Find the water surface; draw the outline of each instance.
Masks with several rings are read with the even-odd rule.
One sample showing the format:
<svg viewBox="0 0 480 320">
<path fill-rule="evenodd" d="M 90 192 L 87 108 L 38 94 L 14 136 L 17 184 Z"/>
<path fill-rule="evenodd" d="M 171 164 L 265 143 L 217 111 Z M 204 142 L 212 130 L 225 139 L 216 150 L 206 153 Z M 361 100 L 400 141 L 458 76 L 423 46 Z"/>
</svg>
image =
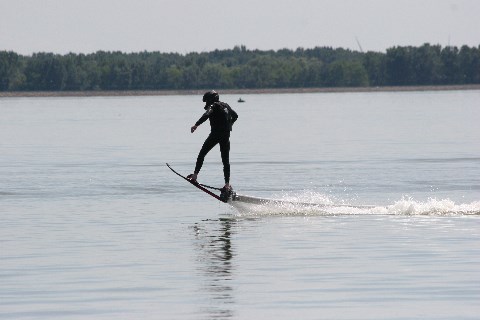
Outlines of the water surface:
<svg viewBox="0 0 480 320">
<path fill-rule="evenodd" d="M 200 96 L 77 98 L 9 98 L 0 100 L 0 319 L 258 319 L 478 319 L 480 295 L 480 196 L 479 91 L 448 92 L 340 93 L 244 95 L 245 103 L 237 104 L 238 96 L 220 96 L 240 114 L 231 137 L 232 186 L 240 193 L 256 196 L 333 204 L 375 205 L 369 209 L 256 206 L 236 208 L 215 201 L 172 174 L 163 163 L 168 162 L 185 175 L 193 170 L 195 158 L 210 128 L 205 123 L 192 135 L 189 130 L 203 110 Z M 219 151 L 214 148 L 207 157 L 199 179 L 205 184 L 221 186 L 223 181 Z"/>
</svg>

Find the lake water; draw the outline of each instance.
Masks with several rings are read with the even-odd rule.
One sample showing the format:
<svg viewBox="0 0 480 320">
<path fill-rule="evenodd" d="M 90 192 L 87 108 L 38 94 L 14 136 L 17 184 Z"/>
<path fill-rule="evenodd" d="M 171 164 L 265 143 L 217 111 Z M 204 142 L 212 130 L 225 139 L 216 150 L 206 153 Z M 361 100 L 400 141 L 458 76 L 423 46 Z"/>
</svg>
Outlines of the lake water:
<svg viewBox="0 0 480 320">
<path fill-rule="evenodd" d="M 210 129 L 206 123 L 191 135 L 190 128 L 203 112 L 201 96 L 77 98 L 2 98 L 0 106 L 0 319 L 480 319 L 480 91 L 434 92 L 278 94 L 244 95 L 245 103 L 237 103 L 238 96 L 220 95 L 240 114 L 231 137 L 232 184 L 239 194 L 330 204 L 371 205 L 375 208 L 246 206 L 236 208 L 213 199 L 172 174 L 165 161 L 184 174 L 191 173 L 199 150 Z M 199 177 L 200 182 L 222 187 L 223 177 L 219 151 L 217 147 L 209 153 Z"/>
</svg>

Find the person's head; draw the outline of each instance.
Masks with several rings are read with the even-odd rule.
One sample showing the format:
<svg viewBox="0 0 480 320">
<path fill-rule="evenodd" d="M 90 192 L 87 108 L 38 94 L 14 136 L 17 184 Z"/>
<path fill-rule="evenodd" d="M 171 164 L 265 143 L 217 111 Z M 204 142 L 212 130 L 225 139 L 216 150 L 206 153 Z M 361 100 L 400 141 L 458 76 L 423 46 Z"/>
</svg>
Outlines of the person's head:
<svg viewBox="0 0 480 320">
<path fill-rule="evenodd" d="M 206 106 L 208 106 L 214 103 L 219 101 L 219 95 L 216 91 L 212 90 L 208 91 L 203 95 L 203 102 L 205 102 Z"/>
</svg>

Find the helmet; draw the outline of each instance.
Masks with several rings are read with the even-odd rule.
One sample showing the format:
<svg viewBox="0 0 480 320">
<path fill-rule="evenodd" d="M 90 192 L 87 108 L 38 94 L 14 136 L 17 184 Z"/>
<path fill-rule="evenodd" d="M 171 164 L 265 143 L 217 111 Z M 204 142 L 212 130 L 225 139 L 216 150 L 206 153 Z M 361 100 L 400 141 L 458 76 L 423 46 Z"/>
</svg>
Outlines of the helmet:
<svg viewBox="0 0 480 320">
<path fill-rule="evenodd" d="M 219 100 L 219 96 L 217 92 L 213 90 L 211 90 L 207 92 L 203 95 L 203 102 L 209 103 L 218 102 Z"/>
</svg>

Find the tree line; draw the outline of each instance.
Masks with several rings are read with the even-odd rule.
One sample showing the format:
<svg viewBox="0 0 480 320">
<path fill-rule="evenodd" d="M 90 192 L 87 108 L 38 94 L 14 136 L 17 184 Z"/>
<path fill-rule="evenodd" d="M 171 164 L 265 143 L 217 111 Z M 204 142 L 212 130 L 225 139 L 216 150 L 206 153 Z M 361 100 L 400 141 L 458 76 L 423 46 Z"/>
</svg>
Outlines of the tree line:
<svg viewBox="0 0 480 320">
<path fill-rule="evenodd" d="M 0 91 L 68 91 L 103 90 L 167 90 L 216 88 L 224 89 L 295 88 L 435 85 L 480 84 L 480 47 L 456 47 L 425 44 L 419 47 L 407 46 L 398 46 L 387 49 L 385 53 L 377 52 L 360 52 L 340 48 L 320 47 L 309 49 L 299 48 L 295 50 L 285 49 L 274 51 L 249 50 L 244 46 L 237 46 L 232 49 L 188 54 L 149 52 L 128 53 L 99 51 L 91 54 L 79 54 L 71 53 L 64 55 L 49 53 L 36 53 L 30 56 L 21 55 L 11 51 L 0 51 Z"/>
</svg>

